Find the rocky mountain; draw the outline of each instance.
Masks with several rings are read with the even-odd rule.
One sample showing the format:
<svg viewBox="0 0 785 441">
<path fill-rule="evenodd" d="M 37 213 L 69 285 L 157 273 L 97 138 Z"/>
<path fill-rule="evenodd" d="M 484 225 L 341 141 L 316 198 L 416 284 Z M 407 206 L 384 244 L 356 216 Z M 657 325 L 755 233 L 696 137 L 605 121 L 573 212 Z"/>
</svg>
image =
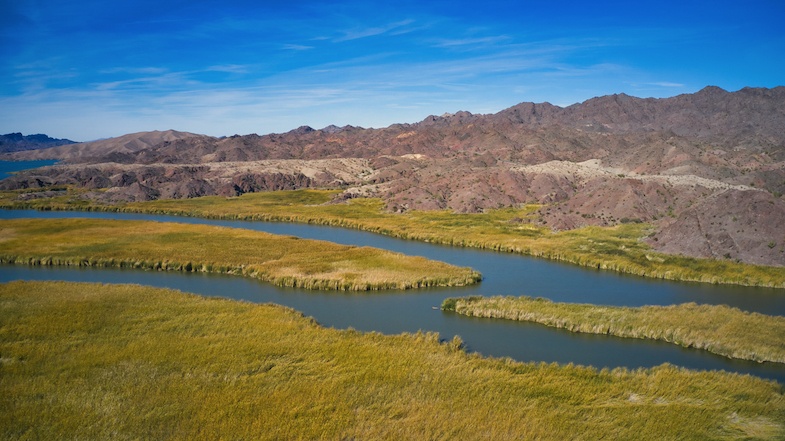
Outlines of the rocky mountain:
<svg viewBox="0 0 785 441">
<path fill-rule="evenodd" d="M 0 153 L 5 153 L 32 150 L 44 149 L 62 145 L 74 144 L 76 142 L 66 139 L 56 139 L 43 134 L 24 135 L 21 133 L 8 133 L 10 134 L 0 135 Z"/>
<path fill-rule="evenodd" d="M 94 197 L 115 200 L 133 200 L 218 194 L 230 195 L 278 189 L 326 186 L 345 189 L 341 199 L 370 196 L 384 198 L 390 211 L 443 208 L 465 213 L 524 203 L 543 204 L 538 221 L 557 230 L 640 221 L 653 223 L 657 230 L 648 240 L 656 249 L 702 257 L 729 258 L 752 263 L 785 265 L 785 88 L 746 88 L 733 93 L 711 86 L 696 93 L 660 99 L 614 95 L 595 98 L 564 108 L 545 103 L 523 103 L 489 116 L 464 112 L 431 116 L 422 121 L 376 129 L 331 126 L 317 131 L 305 126 L 284 134 L 234 136 L 219 138 L 188 134 L 128 146 L 124 136 L 93 147 L 57 147 L 59 157 L 72 165 L 53 167 L 3 181 L 3 189 L 66 183 L 110 191 L 94 193 Z"/>
<path fill-rule="evenodd" d="M 99 161 L 106 161 L 111 155 L 132 153 L 145 149 L 152 148 L 164 142 L 168 142 L 190 138 L 211 138 L 207 136 L 172 130 L 156 131 L 133 133 L 118 137 L 89 142 L 77 143 L 70 142 L 61 144 L 60 146 L 32 151 L 22 151 L 4 155 L 0 155 L 0 160 L 21 160 L 54 159 L 63 160 L 67 162 L 88 162 L 100 157 Z"/>
</svg>

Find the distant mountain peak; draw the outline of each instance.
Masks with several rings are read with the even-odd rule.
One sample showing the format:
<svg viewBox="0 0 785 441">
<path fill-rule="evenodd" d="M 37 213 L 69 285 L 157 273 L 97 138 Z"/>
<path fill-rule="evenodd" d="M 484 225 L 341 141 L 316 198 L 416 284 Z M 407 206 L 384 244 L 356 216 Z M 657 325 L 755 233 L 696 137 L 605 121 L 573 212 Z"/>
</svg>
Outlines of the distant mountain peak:
<svg viewBox="0 0 785 441">
<path fill-rule="evenodd" d="M 322 132 L 331 134 L 340 132 L 344 129 L 342 128 L 331 124 L 321 129 Z"/>
<path fill-rule="evenodd" d="M 712 95 L 725 94 L 730 93 L 727 91 L 717 86 L 710 85 L 705 87 L 695 94 Z"/>
<path fill-rule="evenodd" d="M 52 138 L 43 134 L 24 135 L 18 132 L 0 135 L 0 153 L 6 153 L 30 150 L 36 150 L 64 145 L 73 144 L 76 142 L 66 139 L 62 139 Z"/>
<path fill-rule="evenodd" d="M 315 131 L 316 130 L 307 125 L 303 125 L 291 131 L 290 133 L 297 134 L 305 134 L 310 133 Z"/>
</svg>

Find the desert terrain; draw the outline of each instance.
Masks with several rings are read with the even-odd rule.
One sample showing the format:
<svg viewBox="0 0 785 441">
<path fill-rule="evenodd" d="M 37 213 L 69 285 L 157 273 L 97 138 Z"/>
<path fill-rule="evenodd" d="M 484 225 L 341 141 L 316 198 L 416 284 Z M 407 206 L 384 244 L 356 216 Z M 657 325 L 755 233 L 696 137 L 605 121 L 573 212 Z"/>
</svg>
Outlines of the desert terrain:
<svg viewBox="0 0 785 441">
<path fill-rule="evenodd" d="M 524 204 L 539 204 L 537 223 L 559 232 L 591 225 L 610 226 L 632 222 L 650 223 L 654 229 L 644 240 L 655 249 L 666 253 L 785 267 L 785 88 L 746 88 L 732 93 L 712 86 L 695 93 L 660 99 L 630 97 L 624 94 L 599 97 L 564 108 L 545 103 L 522 103 L 494 114 L 477 115 L 464 111 L 429 117 L 419 122 L 374 129 L 329 126 L 318 130 L 306 126 L 281 134 L 214 137 L 170 130 L 129 134 L 117 138 L 4 154 L 2 160 L 59 159 L 58 165 L 21 173 L 0 183 L 0 189 L 9 190 L 69 185 L 89 190 L 84 197 L 94 201 L 110 203 L 219 195 L 230 197 L 252 192 L 312 188 L 342 189 L 333 204 L 360 197 L 382 197 L 388 211 L 441 210 L 469 213 Z"/>
</svg>

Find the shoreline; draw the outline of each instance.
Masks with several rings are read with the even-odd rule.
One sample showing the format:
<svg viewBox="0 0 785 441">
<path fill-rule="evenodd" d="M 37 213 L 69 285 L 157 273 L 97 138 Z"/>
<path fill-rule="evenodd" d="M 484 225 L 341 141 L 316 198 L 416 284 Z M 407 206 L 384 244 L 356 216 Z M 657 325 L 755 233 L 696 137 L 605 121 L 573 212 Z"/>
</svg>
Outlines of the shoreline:
<svg viewBox="0 0 785 441">
<path fill-rule="evenodd" d="M 781 339 L 785 332 L 785 317 L 746 312 L 723 305 L 701 305 L 690 303 L 667 306 L 624 307 L 581 304 L 558 303 L 542 298 L 502 296 L 485 297 L 474 296 L 445 299 L 441 306 L 441 310 L 468 316 L 530 322 L 573 332 L 608 335 L 619 337 L 658 340 L 690 348 L 700 349 L 729 358 L 759 362 L 785 363 L 785 342 Z"/>
</svg>

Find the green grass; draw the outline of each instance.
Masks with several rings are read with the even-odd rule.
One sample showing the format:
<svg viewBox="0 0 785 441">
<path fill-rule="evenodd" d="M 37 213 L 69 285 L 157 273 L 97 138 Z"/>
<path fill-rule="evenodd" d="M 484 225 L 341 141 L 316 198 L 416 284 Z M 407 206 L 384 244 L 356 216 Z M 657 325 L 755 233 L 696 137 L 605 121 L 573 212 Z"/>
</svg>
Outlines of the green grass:
<svg viewBox="0 0 785 441">
<path fill-rule="evenodd" d="M 226 219 L 260 220 L 322 224 L 353 228 L 406 239 L 518 253 L 591 267 L 648 277 L 675 280 L 785 288 L 785 268 L 748 265 L 726 260 L 698 259 L 657 253 L 640 240 L 653 231 L 649 224 L 628 223 L 612 227 L 588 227 L 557 233 L 534 224 L 537 206 L 499 209 L 477 214 L 459 214 L 447 211 L 411 211 L 401 215 L 386 212 L 381 199 L 356 199 L 344 204 L 326 204 L 339 192 L 330 190 L 298 190 L 247 194 L 234 198 L 214 197 L 174 200 L 164 200 L 116 205 L 104 205 L 85 202 L 75 191 L 56 198 L 17 202 L 18 192 L 0 192 L 0 207 L 18 208 L 122 211 Z"/>
<path fill-rule="evenodd" d="M 459 339 L 441 343 L 435 334 L 386 335 L 324 328 L 293 310 L 273 305 L 257 305 L 132 285 L 79 284 L 60 282 L 17 282 L 0 285 L 0 439 L 154 439 L 158 440 L 229 439 L 419 439 L 606 439 L 633 440 L 782 439 L 785 435 L 785 398 L 780 384 L 748 376 L 718 372 L 694 372 L 666 365 L 648 370 L 602 370 L 570 365 L 521 363 L 503 359 L 488 359 L 462 352 Z"/>
<path fill-rule="evenodd" d="M 236 274 L 253 277 L 282 286 L 293 286 L 311 289 L 365 290 L 380 289 L 404 289 L 431 286 L 459 286 L 477 282 L 481 275 L 468 268 L 461 268 L 435 261 L 367 247 L 344 246 L 326 242 L 238 229 L 187 224 L 86 219 L 17 219 L 0 221 L 0 262 L 29 264 L 128 267 L 158 270 L 194 271 Z"/>
<path fill-rule="evenodd" d="M 470 316 L 507 319 L 533 322 L 577 332 L 614 335 L 619 337 L 642 338 L 660 340 L 688 347 L 694 347 L 732 358 L 785 363 L 785 317 L 746 312 L 726 306 L 698 305 L 694 303 L 666 306 L 646 306 L 638 308 L 605 306 L 582 304 L 556 303 L 543 298 L 519 297 L 476 297 L 448 298 L 442 303 L 442 309 Z"/>
</svg>

